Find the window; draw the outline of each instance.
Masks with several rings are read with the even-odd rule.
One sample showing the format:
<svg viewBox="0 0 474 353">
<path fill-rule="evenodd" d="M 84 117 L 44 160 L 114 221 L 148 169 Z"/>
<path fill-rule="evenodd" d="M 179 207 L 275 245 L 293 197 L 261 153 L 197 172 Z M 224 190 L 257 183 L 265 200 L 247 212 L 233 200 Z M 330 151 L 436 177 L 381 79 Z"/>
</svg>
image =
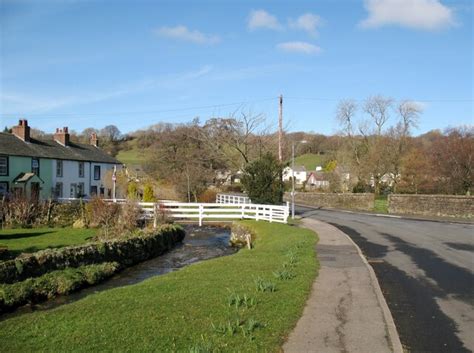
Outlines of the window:
<svg viewBox="0 0 474 353">
<path fill-rule="evenodd" d="M 79 177 L 82 178 L 84 177 L 84 162 L 79 162 L 78 167 L 79 168 L 78 171 Z"/>
<path fill-rule="evenodd" d="M 9 171 L 8 169 L 9 163 L 8 163 L 9 161 L 7 156 L 0 156 L 0 176 L 8 176 Z"/>
<path fill-rule="evenodd" d="M 32 158 L 31 165 L 31 172 L 39 176 L 40 170 L 40 162 L 38 158 Z"/>
<path fill-rule="evenodd" d="M 57 160 L 56 163 L 56 176 L 58 177 L 62 177 L 63 175 L 63 161 L 61 160 Z"/>
<path fill-rule="evenodd" d="M 91 196 L 96 196 L 97 194 L 97 186 L 91 186 L 90 190 Z"/>
<path fill-rule="evenodd" d="M 63 196 L 63 183 L 61 182 L 57 182 L 55 186 L 55 197 L 58 198 L 62 198 Z"/>
<path fill-rule="evenodd" d="M 94 180 L 100 180 L 101 175 L 100 175 L 101 173 L 100 166 L 96 165 L 95 167 L 94 165 Z"/>
<path fill-rule="evenodd" d="M 8 182 L 0 182 L 0 197 L 1 197 L 5 196 L 8 192 L 9 186 Z"/>
</svg>

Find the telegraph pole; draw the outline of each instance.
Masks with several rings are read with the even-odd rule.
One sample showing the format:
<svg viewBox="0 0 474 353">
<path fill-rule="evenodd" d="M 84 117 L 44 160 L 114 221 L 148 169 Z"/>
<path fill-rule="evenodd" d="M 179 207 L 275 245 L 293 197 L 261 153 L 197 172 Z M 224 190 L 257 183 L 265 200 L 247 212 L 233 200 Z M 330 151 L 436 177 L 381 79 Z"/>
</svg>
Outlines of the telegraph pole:
<svg viewBox="0 0 474 353">
<path fill-rule="evenodd" d="M 280 95 L 279 100 L 279 123 L 278 142 L 279 142 L 278 149 L 279 162 L 281 163 L 282 161 L 282 145 L 283 131 L 282 122 L 283 116 L 282 118 L 283 102 L 283 97 L 284 96 Z"/>
</svg>

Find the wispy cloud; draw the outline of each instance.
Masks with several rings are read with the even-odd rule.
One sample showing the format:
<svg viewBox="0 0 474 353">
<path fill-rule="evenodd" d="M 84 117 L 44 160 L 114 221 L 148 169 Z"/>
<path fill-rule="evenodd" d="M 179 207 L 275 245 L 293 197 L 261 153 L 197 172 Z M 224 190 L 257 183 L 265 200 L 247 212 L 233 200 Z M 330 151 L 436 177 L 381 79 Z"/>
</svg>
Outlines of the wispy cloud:
<svg viewBox="0 0 474 353">
<path fill-rule="evenodd" d="M 276 17 L 264 10 L 260 9 L 261 10 L 252 10 L 248 18 L 248 29 L 251 30 L 261 29 L 280 30 L 283 28 Z"/>
<path fill-rule="evenodd" d="M 167 38 L 185 41 L 190 42 L 197 44 L 206 44 L 210 45 L 219 43 L 221 40 L 219 36 L 213 35 L 205 34 L 197 30 L 191 30 L 183 25 L 179 25 L 174 27 L 163 27 L 156 29 L 153 31 L 156 35 Z"/>
<path fill-rule="evenodd" d="M 306 31 L 309 35 L 316 36 L 317 34 L 317 29 L 321 26 L 323 22 L 320 16 L 310 13 L 306 13 L 295 19 L 290 19 L 289 24 L 290 28 Z"/>
<path fill-rule="evenodd" d="M 439 0 L 365 0 L 365 7 L 368 12 L 368 17 L 360 23 L 360 26 L 366 28 L 376 28 L 388 25 L 398 25 L 398 26 L 424 30 L 436 30 L 452 26 L 456 24 L 453 10 L 445 5 L 441 4 Z"/>
<path fill-rule="evenodd" d="M 317 46 L 307 42 L 295 41 L 291 42 L 285 42 L 277 44 L 276 48 L 282 51 L 295 53 L 310 54 L 318 54 L 321 52 L 321 48 Z"/>
<path fill-rule="evenodd" d="M 82 94 L 61 95 L 56 93 L 52 93 L 48 95 L 19 93 L 17 92 L 2 92 L 0 99 L 0 113 L 7 115 L 46 113 L 64 108 L 69 108 L 96 103 L 126 96 L 141 92 L 158 88 L 165 88 L 170 89 L 187 85 L 192 81 L 203 77 L 210 74 L 213 70 L 212 66 L 206 65 L 197 70 L 172 74 L 157 78 L 148 78 L 120 85 L 113 89 L 93 92 L 89 92 Z"/>
</svg>

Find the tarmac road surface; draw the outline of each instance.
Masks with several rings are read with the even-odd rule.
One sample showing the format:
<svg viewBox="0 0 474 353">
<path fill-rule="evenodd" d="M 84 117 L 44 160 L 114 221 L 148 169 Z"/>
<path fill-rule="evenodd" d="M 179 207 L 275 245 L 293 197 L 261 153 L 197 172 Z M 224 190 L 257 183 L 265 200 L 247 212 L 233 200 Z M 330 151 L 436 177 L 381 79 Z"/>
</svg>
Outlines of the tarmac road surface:
<svg viewBox="0 0 474 353">
<path fill-rule="evenodd" d="M 404 349 L 409 352 L 474 352 L 474 224 L 468 224 L 384 217 L 348 212 L 297 207 L 297 214 L 304 218 L 308 217 L 329 223 L 346 233 L 359 246 L 375 272 L 381 288 L 393 317 Z"/>
</svg>

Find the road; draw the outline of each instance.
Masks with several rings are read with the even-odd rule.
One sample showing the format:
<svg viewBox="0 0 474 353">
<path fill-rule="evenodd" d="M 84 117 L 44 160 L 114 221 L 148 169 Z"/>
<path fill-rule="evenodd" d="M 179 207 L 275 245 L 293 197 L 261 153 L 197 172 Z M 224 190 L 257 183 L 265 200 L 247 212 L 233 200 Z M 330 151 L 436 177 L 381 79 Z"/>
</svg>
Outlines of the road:
<svg viewBox="0 0 474 353">
<path fill-rule="evenodd" d="M 310 217 L 332 224 L 350 236 L 361 249 L 374 269 L 398 330 L 402 344 L 408 352 L 470 352 L 474 350 L 474 225 L 468 224 L 427 221 L 383 217 L 329 210 L 317 210 L 297 206 L 297 214 L 303 217 Z"/>
</svg>

